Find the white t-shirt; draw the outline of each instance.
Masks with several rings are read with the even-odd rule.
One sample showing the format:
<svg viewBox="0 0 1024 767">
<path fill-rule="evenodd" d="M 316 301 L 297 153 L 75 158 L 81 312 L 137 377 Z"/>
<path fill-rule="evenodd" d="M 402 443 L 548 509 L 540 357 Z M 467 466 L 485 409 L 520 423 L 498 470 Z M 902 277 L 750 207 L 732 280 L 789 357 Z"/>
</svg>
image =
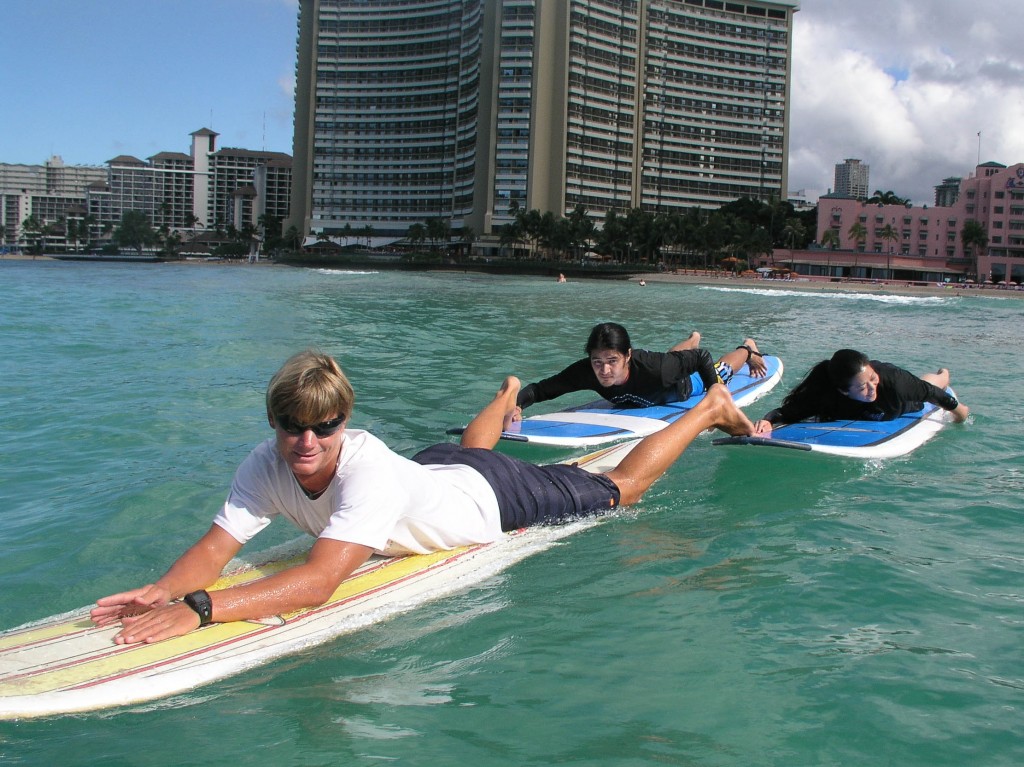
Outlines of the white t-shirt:
<svg viewBox="0 0 1024 767">
<path fill-rule="evenodd" d="M 502 534 L 497 500 L 490 485 L 479 472 L 465 465 L 423 466 L 392 452 L 383 442 L 366 431 L 350 429 L 345 431 L 337 473 L 326 491 L 314 501 L 308 498 L 277 449 L 274 437 L 256 447 L 237 469 L 228 498 L 214 522 L 243 545 L 279 515 L 313 536 L 365 545 L 383 554 L 424 553 L 497 540 Z"/>
</svg>

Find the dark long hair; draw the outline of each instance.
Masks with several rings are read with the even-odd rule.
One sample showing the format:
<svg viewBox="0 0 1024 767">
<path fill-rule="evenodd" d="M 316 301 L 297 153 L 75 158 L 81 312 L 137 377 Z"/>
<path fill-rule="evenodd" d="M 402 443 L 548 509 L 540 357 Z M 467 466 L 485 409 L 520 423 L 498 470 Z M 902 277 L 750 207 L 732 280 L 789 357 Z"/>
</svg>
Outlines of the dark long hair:
<svg viewBox="0 0 1024 767">
<path fill-rule="evenodd" d="M 797 386 L 784 399 L 782 408 L 809 400 L 816 403 L 816 412 L 822 417 L 827 419 L 836 412 L 836 406 L 849 388 L 851 382 L 869 363 L 868 357 L 859 351 L 848 349 L 839 349 L 831 358 L 817 363 Z"/>
<path fill-rule="evenodd" d="M 615 323 L 602 323 L 595 326 L 590 333 L 585 349 L 585 353 L 589 357 L 593 351 L 601 349 L 616 351 L 624 355 L 628 355 L 631 349 L 629 334 L 623 326 Z"/>
</svg>

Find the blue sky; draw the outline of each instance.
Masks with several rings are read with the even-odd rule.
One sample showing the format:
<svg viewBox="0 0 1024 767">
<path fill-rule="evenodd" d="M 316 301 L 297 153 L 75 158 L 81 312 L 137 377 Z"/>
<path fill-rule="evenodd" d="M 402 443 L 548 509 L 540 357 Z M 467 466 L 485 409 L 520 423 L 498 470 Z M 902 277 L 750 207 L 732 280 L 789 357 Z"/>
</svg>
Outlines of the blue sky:
<svg viewBox="0 0 1024 767">
<path fill-rule="evenodd" d="M 0 0 L 5 114 L 0 139 L 0 162 L 39 164 L 55 153 L 71 164 L 100 165 L 122 153 L 144 158 L 161 151 L 189 151 L 191 132 L 207 126 L 221 134 L 218 145 L 291 152 L 297 0 Z"/>
<path fill-rule="evenodd" d="M 160 151 L 189 151 L 190 132 L 206 126 L 220 133 L 219 146 L 291 152 L 297 0 L 0 0 L 4 118 L 0 132 L 0 162 L 39 164 L 56 153 L 68 163 L 101 165 L 121 153 L 144 159 Z M 932 188 L 945 177 L 971 174 L 978 159 L 978 132 L 982 133 L 981 158 L 1009 165 L 1024 160 L 1024 50 L 1020 0 L 802 0 L 795 25 L 789 180 L 790 191 L 805 190 L 812 199 L 832 187 L 835 164 L 852 156 L 871 166 L 870 188 L 892 190 L 919 203 L 932 203 Z"/>
</svg>

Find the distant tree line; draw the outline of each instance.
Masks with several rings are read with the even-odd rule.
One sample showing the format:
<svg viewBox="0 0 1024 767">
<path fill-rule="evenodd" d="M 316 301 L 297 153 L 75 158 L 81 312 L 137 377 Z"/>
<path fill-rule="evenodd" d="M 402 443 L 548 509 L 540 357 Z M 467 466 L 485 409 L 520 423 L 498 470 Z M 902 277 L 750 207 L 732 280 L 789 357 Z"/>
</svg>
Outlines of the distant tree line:
<svg viewBox="0 0 1024 767">
<path fill-rule="evenodd" d="M 511 258 L 574 260 L 595 256 L 627 264 L 662 264 L 672 266 L 709 268 L 725 264 L 733 268 L 742 268 L 754 258 L 765 256 L 771 259 L 774 248 L 804 248 L 813 240 L 816 228 L 816 210 L 798 212 L 789 201 L 764 202 L 742 198 L 715 210 L 707 210 L 697 207 L 680 212 L 655 213 L 635 208 L 622 213 L 612 210 L 606 214 L 602 226 L 598 228 L 584 207 L 578 207 L 567 217 L 510 207 L 514 220 L 502 226 L 499 231 L 501 249 Z"/>
</svg>

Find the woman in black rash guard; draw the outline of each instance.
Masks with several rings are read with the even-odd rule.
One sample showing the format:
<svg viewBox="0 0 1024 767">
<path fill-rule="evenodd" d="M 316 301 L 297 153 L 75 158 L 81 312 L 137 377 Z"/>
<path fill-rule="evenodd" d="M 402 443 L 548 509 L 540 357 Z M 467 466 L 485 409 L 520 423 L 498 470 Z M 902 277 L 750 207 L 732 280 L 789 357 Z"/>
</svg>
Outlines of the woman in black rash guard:
<svg viewBox="0 0 1024 767">
<path fill-rule="evenodd" d="M 927 401 L 952 413 L 953 419 L 960 423 L 968 417 L 969 409 L 945 390 L 951 378 L 946 368 L 918 377 L 903 369 L 891 364 L 868 359 L 866 355 L 852 349 L 840 349 L 830 359 L 819 362 L 786 397 L 780 407 L 771 411 L 755 424 L 756 435 L 770 436 L 773 425 L 815 419 L 822 421 L 845 420 L 891 420 L 905 413 L 920 410 Z"/>
<path fill-rule="evenodd" d="M 547 401 L 575 391 L 592 390 L 617 405 L 641 407 L 688 399 L 693 392 L 692 373 L 699 374 L 704 391 L 717 382 L 727 382 L 734 372 L 749 363 L 750 374 L 759 378 L 766 374 L 766 366 L 754 340 L 748 338 L 735 350 L 725 355 L 716 363 L 708 351 L 699 348 L 700 334 L 695 332 L 665 353 L 632 348 L 628 333 L 623 326 L 613 323 L 602 323 L 592 329 L 585 350 L 587 356 L 577 361 L 556 375 L 524 387 L 518 395 L 516 421 L 523 409 L 537 402 Z"/>
</svg>

